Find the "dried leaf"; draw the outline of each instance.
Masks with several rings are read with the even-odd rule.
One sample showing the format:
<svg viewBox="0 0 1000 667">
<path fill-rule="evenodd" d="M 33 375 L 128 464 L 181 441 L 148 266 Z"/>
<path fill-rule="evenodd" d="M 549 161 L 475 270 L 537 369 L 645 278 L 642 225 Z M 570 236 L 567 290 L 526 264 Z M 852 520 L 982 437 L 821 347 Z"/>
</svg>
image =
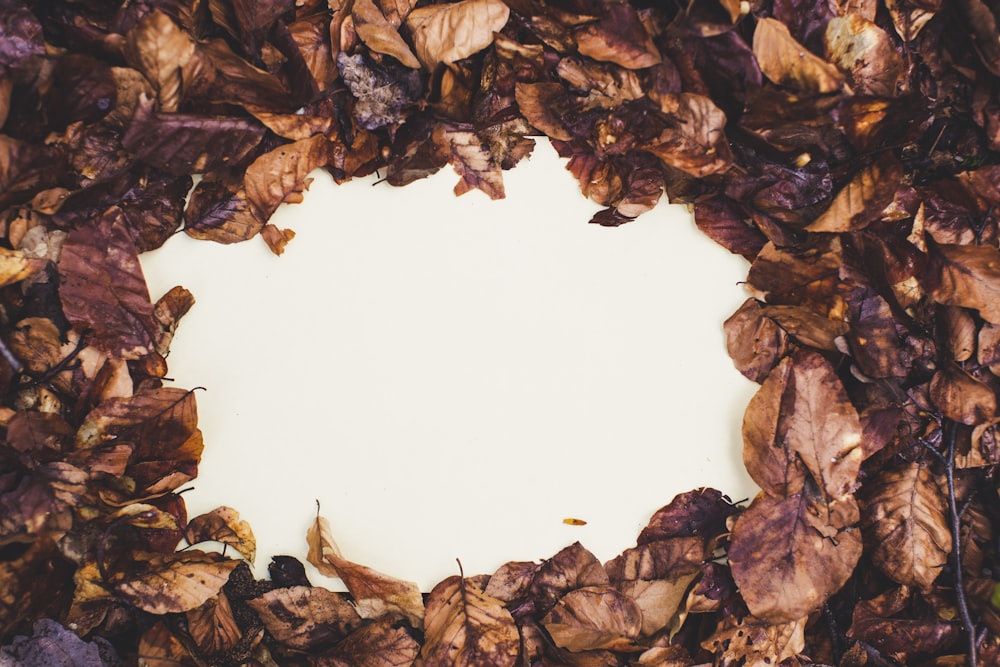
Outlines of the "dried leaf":
<svg viewBox="0 0 1000 667">
<path fill-rule="evenodd" d="M 0 248 L 0 288 L 26 279 L 36 274 L 44 268 L 46 264 L 45 260 L 31 258 L 19 251 Z"/>
<path fill-rule="evenodd" d="M 372 51 L 391 56 L 408 68 L 420 69 L 421 63 L 397 31 L 399 23 L 392 24 L 373 0 L 354 0 L 351 11 L 355 30 L 358 36 Z M 339 53 L 337 61 L 347 54 Z"/>
<path fill-rule="evenodd" d="M 738 370 L 750 380 L 761 383 L 786 351 L 787 337 L 785 331 L 773 319 L 766 317 L 760 303 L 751 297 L 745 301 L 738 310 L 724 322 L 724 327 L 728 352 Z"/>
<path fill-rule="evenodd" d="M 834 352 L 840 351 L 836 342 L 850 330 L 849 324 L 845 321 L 832 319 L 819 315 L 807 308 L 802 307 L 777 305 L 762 308 L 762 314 L 775 322 L 788 334 L 800 343 L 816 349 Z"/>
<path fill-rule="evenodd" d="M 452 63 L 472 55 L 484 49 L 493 42 L 493 34 L 503 28 L 509 18 L 510 8 L 501 0 L 461 0 L 455 3 L 432 5 L 415 9 L 407 17 L 405 23 L 410 31 L 418 58 L 425 68 L 432 70 L 440 63 Z"/>
<path fill-rule="evenodd" d="M 805 93 L 828 93 L 838 91 L 843 83 L 843 77 L 835 67 L 812 53 L 793 38 L 785 24 L 773 18 L 762 17 L 758 19 L 753 38 L 753 52 L 763 74 L 776 84 L 788 86 Z"/>
<path fill-rule="evenodd" d="M 362 620 L 353 606 L 342 595 L 320 587 L 296 586 L 272 590 L 259 597 L 247 601 L 248 605 L 257 613 L 270 635 L 289 648 L 305 651 L 315 651 L 331 647 L 361 625 Z"/>
<path fill-rule="evenodd" d="M 201 651 L 211 654 L 231 650 L 241 638 L 243 634 L 235 619 L 228 599 L 225 594 L 221 593 L 215 598 L 211 598 L 204 604 L 187 612 L 186 617 L 188 630 L 195 643 Z"/>
<path fill-rule="evenodd" d="M 966 245 L 934 244 L 927 273 L 921 280 L 931 297 L 938 303 L 976 309 L 984 319 L 994 324 L 1000 324 L 1000 250 L 994 247 Z"/>
<path fill-rule="evenodd" d="M 739 620 L 730 627 L 721 628 L 714 634 L 702 642 L 702 647 L 707 650 L 714 651 L 724 665 L 739 664 L 756 667 L 782 663 L 799 655 L 805 648 L 805 618 L 784 622 L 772 623 L 751 616 Z"/>
<path fill-rule="evenodd" d="M 376 619 L 388 614 L 401 614 L 415 627 L 421 627 L 425 613 L 423 598 L 416 584 L 391 577 L 345 559 L 341 556 L 331 535 L 328 521 L 318 516 L 306 535 L 309 548 L 308 560 L 324 574 L 340 578 L 353 597 L 358 612 L 363 619 Z"/>
<path fill-rule="evenodd" d="M 667 505 L 656 511 L 638 537 L 637 544 L 642 545 L 678 537 L 699 537 L 711 540 L 728 531 L 726 524 L 729 518 L 739 511 L 728 496 L 715 489 L 703 487 L 691 491 L 679 494 Z"/>
<path fill-rule="evenodd" d="M 192 545 L 204 541 L 216 541 L 231 547 L 253 564 L 256 553 L 256 540 L 248 522 L 241 519 L 238 512 L 231 508 L 223 506 L 191 519 L 185 531 L 185 539 Z"/>
<path fill-rule="evenodd" d="M 824 35 L 827 60 L 835 64 L 848 75 L 851 86 L 859 94 L 888 97 L 896 96 L 898 85 L 905 73 L 902 57 L 896 51 L 889 35 L 873 22 L 874 16 L 870 19 L 852 13 L 832 18 L 827 25 Z"/>
<path fill-rule="evenodd" d="M 771 623 L 792 623 L 817 609 L 845 584 L 863 552 L 861 538 L 855 527 L 860 517 L 857 501 L 851 495 L 825 502 L 800 491 L 782 499 L 759 495 L 735 523 L 731 539 L 729 558 L 733 576 L 752 614 Z"/>
<path fill-rule="evenodd" d="M 15 636 L 8 645 L 0 647 L 0 665 L 15 667 L 111 667 L 119 663 L 119 657 L 109 642 L 99 637 L 92 641 L 85 641 L 53 620 L 44 618 L 34 621 L 31 636 Z"/>
<path fill-rule="evenodd" d="M 607 571 L 597 558 L 577 542 L 565 548 L 542 564 L 536 571 L 531 583 L 530 594 L 537 602 L 537 609 L 543 613 L 548 611 L 563 595 L 571 590 L 587 586 L 605 585 L 610 583 Z"/>
<path fill-rule="evenodd" d="M 130 65 L 142 72 L 157 91 L 157 100 L 160 110 L 166 112 L 177 111 L 183 95 L 182 71 L 195 56 L 196 45 L 193 39 L 162 11 L 155 9 L 143 17 L 133 30 L 129 31 L 126 43 L 125 55 Z"/>
<path fill-rule="evenodd" d="M 438 667 L 490 665 L 513 667 L 516 663 L 520 647 L 520 638 L 513 618 L 500 601 L 485 594 L 473 580 L 458 576 L 452 576 L 439 583 L 428 596 L 425 623 L 425 641 L 421 654 L 426 667 Z"/>
<path fill-rule="evenodd" d="M 927 591 L 946 565 L 952 546 L 952 537 L 946 515 L 945 500 L 940 483 L 928 468 L 915 461 L 899 467 L 883 470 L 865 486 L 863 502 L 863 527 L 866 538 L 870 543 L 873 562 L 889 577 L 900 584 L 917 586 Z"/>
<path fill-rule="evenodd" d="M 691 93 L 661 95 L 657 101 L 661 111 L 671 119 L 671 126 L 643 148 L 660 158 L 666 164 L 698 178 L 728 171 L 732 163 L 732 155 L 725 133 L 726 115 L 710 98 Z"/>
<path fill-rule="evenodd" d="M 806 227 L 813 232 L 841 232 L 856 231 L 866 227 L 877 220 L 884 209 L 891 203 L 903 177 L 903 167 L 895 158 L 888 156 L 862 169 L 852 179 L 835 197 L 828 208 L 815 220 Z"/>
<path fill-rule="evenodd" d="M 225 559 L 217 555 L 194 550 L 188 550 L 177 554 L 137 554 L 134 566 L 137 571 L 128 574 L 114 585 L 117 594 L 137 608 L 152 614 L 182 613 L 200 607 L 209 599 L 215 597 L 227 581 L 230 574 L 241 561 Z"/>
<path fill-rule="evenodd" d="M 997 416 L 997 400 L 996 393 L 991 387 L 975 378 L 954 363 L 945 365 L 935 373 L 930 383 L 930 398 L 947 419 L 971 426 L 987 422 Z"/>
<path fill-rule="evenodd" d="M 501 168 L 496 162 L 492 153 L 478 135 L 474 131 L 438 124 L 433 131 L 433 141 L 445 154 L 449 155 L 449 161 L 462 178 L 454 188 L 455 195 L 461 195 L 473 189 L 478 189 L 485 193 L 492 199 L 500 199 L 505 197 Z"/>
<path fill-rule="evenodd" d="M 608 2 L 604 4 L 604 15 L 597 21 L 585 24 L 574 31 L 574 36 L 580 53 L 595 60 L 611 62 L 629 69 L 643 69 L 660 63 L 662 58 L 652 38 L 647 32 L 635 9 L 627 3 Z"/>
<path fill-rule="evenodd" d="M 557 646 L 573 652 L 603 649 L 618 651 L 636 651 L 636 640 L 642 628 L 642 614 L 637 604 L 631 599 L 609 586 L 591 586 L 576 589 L 567 593 L 541 621 Z"/>
<path fill-rule="evenodd" d="M 388 618 L 382 618 L 361 626 L 339 643 L 336 647 L 313 663 L 318 667 L 395 667 L 409 667 L 417 658 L 420 652 L 420 645 L 410 634 L 405 626 Z"/>
</svg>

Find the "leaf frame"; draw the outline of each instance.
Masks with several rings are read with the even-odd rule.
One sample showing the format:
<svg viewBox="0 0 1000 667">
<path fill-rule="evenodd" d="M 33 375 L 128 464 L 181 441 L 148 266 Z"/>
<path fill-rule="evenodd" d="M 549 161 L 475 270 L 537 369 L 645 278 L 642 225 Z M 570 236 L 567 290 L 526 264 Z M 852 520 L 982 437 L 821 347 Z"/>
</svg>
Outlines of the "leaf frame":
<svg viewBox="0 0 1000 667">
<path fill-rule="evenodd" d="M 278 204 L 299 199 L 311 169 L 323 166 L 345 179 L 380 166 L 399 185 L 450 162 L 461 173 L 457 194 L 478 187 L 495 199 L 503 195 L 501 173 L 525 155 L 527 135 L 547 127 L 587 196 L 607 207 L 592 222 L 622 225 L 656 204 L 661 192 L 693 206 L 697 222 L 710 237 L 754 261 L 747 279 L 755 298 L 732 331 L 767 333 L 741 369 L 764 385 L 754 406 L 754 438 L 784 451 L 785 475 L 744 511 L 705 490 L 683 495 L 655 515 L 634 549 L 603 566 L 571 546 L 539 566 L 516 594 L 487 578 L 468 585 L 511 608 L 525 596 L 542 610 L 521 616 L 521 650 L 566 657 L 545 641 L 545 614 L 568 596 L 628 606 L 627 623 L 592 644 L 623 656 L 660 649 L 637 626 L 637 582 L 674 581 L 657 559 L 683 567 L 672 551 L 694 540 L 700 583 L 719 575 L 712 560 L 720 553 L 753 554 L 767 536 L 755 533 L 754 512 L 815 530 L 795 557 L 805 564 L 815 543 L 840 573 L 793 606 L 773 606 L 766 582 L 739 557 L 733 561 L 736 591 L 714 608 L 694 583 L 684 612 L 672 615 L 668 645 L 690 612 L 716 614 L 716 632 L 691 644 L 721 660 L 800 660 L 817 613 L 842 623 L 853 608 L 839 595 L 849 579 L 889 618 L 915 598 L 932 607 L 952 598 L 963 613 L 946 640 L 923 652 L 955 650 L 955 636 L 968 635 L 970 661 L 1000 652 L 992 578 L 961 582 L 970 557 L 992 558 L 973 530 L 999 530 L 996 500 L 979 498 L 998 462 L 995 293 L 1000 289 L 1000 252 L 997 248 L 995 108 L 969 97 L 968 71 L 986 86 L 997 85 L 996 20 L 983 2 L 924 14 L 902 2 L 876 3 L 882 12 L 848 9 L 849 29 L 929 59 L 927 27 L 973 25 L 973 44 L 948 45 L 961 70 L 910 71 L 906 81 L 878 82 L 878 96 L 856 95 L 852 86 L 872 86 L 870 67 L 859 73 L 846 66 L 859 61 L 811 27 L 767 15 L 764 4 L 718 1 L 663 17 L 625 3 L 596 3 L 606 19 L 550 13 L 531 3 L 508 3 L 520 19 L 468 52 L 451 53 L 442 75 L 461 93 L 463 77 L 513 62 L 528 70 L 529 85 L 481 91 L 495 103 L 520 104 L 532 117 L 490 116 L 514 141 L 453 117 L 463 100 L 435 100 L 437 116 L 381 106 L 345 136 L 323 124 L 332 109 L 316 109 L 303 130 L 287 125 L 288 108 L 266 109 L 242 96 L 275 84 L 264 70 L 235 61 L 231 46 L 187 35 L 183 17 L 152 10 L 135 23 L 176 46 L 183 62 L 147 58 L 147 44 L 125 36 L 124 60 L 157 98 L 138 93 L 132 115 L 108 121 L 99 101 L 78 98 L 62 134 L 47 139 L 67 152 L 84 150 L 135 119 L 176 112 L 178 95 L 205 95 L 270 129 L 277 145 L 254 155 L 243 174 L 221 173 L 206 183 L 223 193 L 221 216 L 187 221 L 190 235 L 233 242 L 260 233 L 277 253 L 290 238 L 267 224 Z M 89 264 L 126 270 L 161 231 L 142 229 L 119 207 L 73 219 L 74 196 L 111 178 L 83 162 L 71 177 L 45 172 L 60 160 L 25 119 L 6 76 L 0 91 L 20 131 L 4 138 L 7 233 L 10 250 L 3 250 L 4 308 L 36 314 L 16 289 L 42 286 L 53 265 L 67 322 L 56 336 L 38 316 L 10 322 L 5 335 L 9 393 L 4 414 L 8 449 L 30 458 L 29 463 L 5 453 L 24 485 L 4 489 L 9 515 L 2 544 L 19 545 L 0 576 L 22 578 L 46 558 L 61 561 L 42 588 L 76 577 L 75 599 L 57 615 L 102 630 L 109 606 L 124 603 L 143 618 L 192 613 L 220 589 L 234 565 L 206 554 L 188 558 L 161 553 L 186 521 L 178 487 L 193 476 L 201 446 L 190 399 L 161 392 L 163 352 L 184 309 L 184 296 L 146 308 L 112 271 L 102 274 L 101 306 L 88 302 Z M 923 569 L 918 579 L 873 560 L 858 536 L 880 507 L 864 486 L 902 459 L 937 471 L 920 477 L 940 552 L 927 555 L 937 568 L 950 551 L 956 582 L 950 593 Z M 115 571 L 89 551 L 85 527 L 91 520 L 136 533 L 141 571 Z M 39 61 L 55 65 L 64 53 L 45 54 L 38 19 L 21 3 L 12 3 L 26 49 L 4 65 L 14 72 L 47 76 Z M 128 134 L 122 146 L 128 167 L 175 172 L 185 160 L 163 158 Z M 65 604 L 29 598 L 5 605 L 4 627 L 17 627 Z M 245 79 L 209 93 L 201 73 L 177 88 L 197 59 L 240 73 Z M 899 102 L 934 82 L 961 98 L 920 115 Z M 837 413 L 832 436 L 812 433 L 795 414 L 825 403 L 814 382 Z M 261 27 L 215 18 L 243 50 L 260 49 Z M 734 628 L 754 626 L 773 646 L 773 656 L 731 641 Z M 147 601 L 136 582 L 162 581 L 185 594 Z M 67 407 L 81 384 L 101 400 L 82 416 Z M 393 616 L 385 631 L 406 644 L 395 614 L 376 594 L 377 622 Z M 570 102 L 594 120 L 583 134 L 561 110 Z M 381 141 L 377 137 L 412 120 L 417 139 Z M 375 57 L 366 67 L 398 84 L 399 68 Z M 365 42 L 339 30 L 340 47 L 372 57 Z M 172 434 L 165 460 L 148 444 L 154 430 Z M 537 56 L 547 48 L 568 64 L 558 77 Z M 230 517 L 223 532 L 246 549 L 246 530 Z M 851 631 L 879 649 L 881 639 L 852 618 Z M 572 570 L 574 583 L 552 587 L 547 571 Z M 15 503 L 37 487 L 44 513 Z M 184 645 L 184 632 L 156 624 L 149 630 Z M 122 86 L 139 85 L 132 74 L 98 68 Z M 403 615 L 412 629 L 420 627 L 411 590 Z M 205 150 L 188 161 L 196 173 L 215 163 Z M 346 567 L 327 540 L 316 558 Z M 432 664 L 465 660 L 464 647 L 452 647 Z M 240 124 L 212 137 L 239 143 L 246 127 Z M 539 43 L 520 43 L 533 23 L 544 27 Z M 958 501 L 983 519 L 975 526 L 955 509 Z M 828 481 L 827 447 L 832 447 L 837 484 Z M 574 38 L 586 44 L 579 63 L 569 53 Z M 358 92 L 333 114 L 355 113 Z M 819 25 L 831 20 L 815 2 L 811 19 Z M 712 80 L 708 70 L 724 61 L 731 70 Z M 41 228 L 45 250 L 24 240 Z M 776 99 L 809 121 L 781 115 Z M 339 17 L 326 8 L 320 23 L 335 26 Z M 86 359 L 106 370 L 87 377 Z M 308 70 L 317 87 L 328 70 Z M 685 61 L 680 37 L 697 51 Z M 601 84 L 580 91 L 587 76 Z M 44 254 L 61 242 L 63 256 Z"/>
</svg>

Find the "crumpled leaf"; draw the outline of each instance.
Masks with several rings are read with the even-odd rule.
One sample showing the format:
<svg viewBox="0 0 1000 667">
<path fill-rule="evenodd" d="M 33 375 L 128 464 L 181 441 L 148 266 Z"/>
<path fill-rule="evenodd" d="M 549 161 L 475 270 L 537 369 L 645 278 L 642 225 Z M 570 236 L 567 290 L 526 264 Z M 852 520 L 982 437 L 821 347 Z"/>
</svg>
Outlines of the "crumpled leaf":
<svg viewBox="0 0 1000 667">
<path fill-rule="evenodd" d="M 43 260 L 30 257 L 19 251 L 0 248 L 0 288 L 26 279 L 36 274 L 44 268 L 47 263 Z"/>
<path fill-rule="evenodd" d="M 257 613 L 269 633 L 279 642 L 290 648 L 303 651 L 317 651 L 329 648 L 360 626 L 363 620 L 343 595 L 320 587 L 296 586 L 272 590 L 246 602 Z"/>
<path fill-rule="evenodd" d="M 984 319 L 994 324 L 1000 324 L 1000 250 L 991 246 L 935 244 L 929 248 L 931 260 L 927 272 L 921 280 L 931 297 L 939 303 L 976 309 Z"/>
<path fill-rule="evenodd" d="M 325 653 L 313 663 L 316 667 L 406 667 L 412 664 L 420 652 L 420 644 L 410 634 L 404 625 L 389 618 L 381 618 L 361 626 L 336 645 L 333 649 Z"/>
<path fill-rule="evenodd" d="M 353 597 L 358 612 L 363 619 L 375 619 L 391 613 L 403 615 L 414 627 L 421 628 L 425 612 L 423 599 L 419 588 L 413 583 L 397 579 L 344 559 L 332 537 L 329 523 L 318 515 L 307 534 L 309 548 L 308 561 L 326 575 L 340 578 Z"/>
<path fill-rule="evenodd" d="M 12 70 L 21 66 L 32 57 L 41 56 L 45 51 L 42 25 L 26 5 L 18 0 L 4 0 L 0 5 L 0 74 L 5 74 L 7 70 Z"/>
<path fill-rule="evenodd" d="M 660 95 L 658 102 L 661 111 L 671 119 L 671 125 L 656 138 L 642 148 L 662 159 L 664 163 L 696 177 L 703 177 L 723 172 L 729 169 L 732 163 L 732 154 L 725 135 L 726 115 L 709 97 L 691 93 Z"/>
<path fill-rule="evenodd" d="M 727 520 L 739 510 L 729 497 L 714 488 L 701 487 L 675 496 L 670 503 L 656 511 L 641 532 L 637 540 L 638 546 L 677 537 L 698 537 L 712 539 L 728 530 L 726 526 Z"/>
<path fill-rule="evenodd" d="M 787 334 L 773 319 L 765 316 L 762 306 L 756 299 L 750 298 L 745 301 L 738 310 L 724 322 L 724 327 L 728 353 L 738 371 L 752 381 L 761 383 L 785 352 L 787 347 Z"/>
<path fill-rule="evenodd" d="M 475 581 L 461 576 L 452 576 L 437 584 L 428 596 L 425 621 L 425 641 L 421 653 L 426 667 L 438 667 L 490 665 L 512 667 L 516 664 L 520 646 L 520 637 L 513 618 L 500 601 L 485 594 Z"/>
<path fill-rule="evenodd" d="M 603 649 L 618 651 L 636 650 L 635 642 L 642 628 L 642 613 L 638 605 L 630 598 L 609 586 L 592 586 L 575 589 L 567 593 L 541 621 L 557 646 L 574 652 Z"/>
<path fill-rule="evenodd" d="M 418 71 L 407 70 L 385 63 L 381 65 L 365 59 L 362 55 L 349 56 L 341 52 L 337 57 L 337 66 L 341 76 L 350 89 L 357 102 L 352 113 L 361 128 L 371 130 L 400 122 L 404 117 L 403 111 L 406 106 L 416 101 L 423 92 L 423 81 Z"/>
<path fill-rule="evenodd" d="M 862 504 L 863 528 L 867 539 L 870 543 L 873 562 L 889 577 L 900 584 L 915 586 L 927 591 L 946 565 L 952 549 L 952 536 L 946 515 L 945 498 L 941 484 L 929 468 L 916 461 L 882 471 L 866 485 Z"/>
<path fill-rule="evenodd" d="M 860 230 L 877 220 L 882 211 L 891 203 L 903 177 L 903 166 L 890 155 L 864 168 L 842 189 L 836 195 L 828 208 L 815 220 L 806 227 L 813 232 L 843 232 Z"/>
<path fill-rule="evenodd" d="M 129 31 L 126 43 L 125 55 L 130 64 L 143 73 L 156 90 L 159 109 L 164 112 L 177 111 L 183 94 L 182 71 L 195 56 L 196 45 L 192 37 L 184 31 L 166 14 L 158 9 L 154 9 L 141 19 L 134 29 Z"/>
<path fill-rule="evenodd" d="M 426 69 L 433 70 L 438 64 L 455 62 L 483 50 L 493 42 L 493 34 L 503 28 L 509 18 L 510 8 L 501 0 L 462 0 L 458 2 L 425 6 L 412 10 L 404 21 L 411 34 L 417 56 Z"/>
<path fill-rule="evenodd" d="M 759 17 L 753 36 L 753 52 L 763 74 L 776 84 L 787 86 L 804 93 L 829 93 L 839 90 L 843 83 L 843 77 L 835 67 L 812 53 L 793 38 L 785 24 L 773 18 Z"/>
<path fill-rule="evenodd" d="M 421 65 L 420 61 L 403 39 L 397 30 L 399 23 L 392 23 L 383 13 L 373 0 L 354 0 L 351 11 L 355 30 L 359 38 L 373 51 L 393 57 L 406 67 L 413 69 L 419 69 Z M 337 55 L 338 63 L 346 54 L 342 52 Z M 360 54 L 354 57 L 361 58 Z"/>
<path fill-rule="evenodd" d="M 252 564 L 256 554 L 256 540 L 249 523 L 241 519 L 239 513 L 231 508 L 223 506 L 195 517 L 189 521 L 184 534 L 189 544 L 196 544 L 203 541 L 216 541 L 233 548 Z"/>
<path fill-rule="evenodd" d="M 824 501 L 800 491 L 780 499 L 760 494 L 736 521 L 731 538 L 729 557 L 733 577 L 752 614 L 771 623 L 793 622 L 817 609 L 845 584 L 862 554 L 862 540 L 856 525 L 860 518 L 858 505 L 853 496 Z"/>
<path fill-rule="evenodd" d="M 215 654 L 232 649 L 241 638 L 243 634 L 234 617 L 232 608 L 226 595 L 221 592 L 216 598 L 211 598 L 202 605 L 187 612 L 186 616 L 188 631 L 199 649 L 208 654 Z"/>
<path fill-rule="evenodd" d="M 462 178 L 454 189 L 455 195 L 461 195 L 473 189 L 479 189 L 493 199 L 501 199 L 505 197 L 505 193 L 500 165 L 496 163 L 493 154 L 479 136 L 472 130 L 440 124 L 433 130 L 433 140 L 436 146 L 449 157 L 449 161 Z"/>
<path fill-rule="evenodd" d="M 930 383 L 930 398 L 947 418 L 969 426 L 982 424 L 991 420 L 997 415 L 997 393 L 989 386 L 975 378 L 956 364 L 946 364 L 935 373 Z"/>
<path fill-rule="evenodd" d="M 833 17 L 827 25 L 824 36 L 826 58 L 848 75 L 851 86 L 856 93 L 890 98 L 898 93 L 897 86 L 905 73 L 902 57 L 896 51 L 888 34 L 871 20 L 851 12 L 842 16 Z"/>
<path fill-rule="evenodd" d="M 153 319 L 153 308 L 134 244 L 126 228 L 121 208 L 111 208 L 92 224 L 71 230 L 63 244 L 58 266 L 61 279 L 59 293 L 66 317 L 79 332 L 89 332 L 89 342 L 104 352 L 126 359 L 134 360 L 152 352 L 158 327 Z"/>
<path fill-rule="evenodd" d="M 929 654 L 940 653 L 953 646 L 962 633 L 959 625 L 936 615 L 930 615 L 919 618 L 907 618 L 907 610 L 914 601 L 914 591 L 905 585 L 889 590 L 869 600 L 861 600 L 854 609 L 850 628 L 847 633 L 848 637 L 867 642 L 879 650 L 905 658 L 907 654 Z"/>
<path fill-rule="evenodd" d="M 218 555 L 192 549 L 174 554 L 136 554 L 134 566 L 136 571 L 125 575 L 121 581 L 115 582 L 114 587 L 118 595 L 138 609 L 154 614 L 182 613 L 199 607 L 209 599 L 217 595 L 233 570 L 242 561 L 225 559 Z"/>
<path fill-rule="evenodd" d="M 539 566 L 532 580 L 529 593 L 537 602 L 538 612 L 547 612 L 563 595 L 571 590 L 587 586 L 608 585 L 610 581 L 607 571 L 599 560 L 578 542 L 562 549 L 562 550 Z"/>
<path fill-rule="evenodd" d="M 662 58 L 652 38 L 647 32 L 635 9 L 630 4 L 615 2 L 606 2 L 604 6 L 604 14 L 597 20 L 580 26 L 573 33 L 580 53 L 595 60 L 611 62 L 629 69 L 643 69 L 660 63 Z"/>
<path fill-rule="evenodd" d="M 0 647 L 0 666 L 7 667 L 112 667 L 119 664 L 119 656 L 108 641 L 98 636 L 92 641 L 85 641 L 52 619 L 43 618 L 34 622 L 32 636 L 15 636 L 9 645 Z"/>
<path fill-rule="evenodd" d="M 751 399 L 745 411 L 742 426 L 742 432 L 744 445 L 743 460 L 748 474 L 765 493 L 778 498 L 800 492 L 805 479 L 805 467 L 803 461 L 784 445 L 782 437 L 782 407 L 786 393 L 792 388 L 792 358 L 786 357 L 767 375 L 760 388 Z"/>
<path fill-rule="evenodd" d="M 772 623 L 751 616 L 739 620 L 729 627 L 720 628 L 716 633 L 702 642 L 702 647 L 715 653 L 723 665 L 738 664 L 757 667 L 781 663 L 800 654 L 805 649 L 805 635 L 806 617 L 785 622 Z"/>
<path fill-rule="evenodd" d="M 847 322 L 828 318 L 817 314 L 808 308 L 786 305 L 775 305 L 762 308 L 762 314 L 775 322 L 790 336 L 802 344 L 816 349 L 834 352 L 839 351 L 838 340 L 850 331 L 850 326 Z"/>
</svg>

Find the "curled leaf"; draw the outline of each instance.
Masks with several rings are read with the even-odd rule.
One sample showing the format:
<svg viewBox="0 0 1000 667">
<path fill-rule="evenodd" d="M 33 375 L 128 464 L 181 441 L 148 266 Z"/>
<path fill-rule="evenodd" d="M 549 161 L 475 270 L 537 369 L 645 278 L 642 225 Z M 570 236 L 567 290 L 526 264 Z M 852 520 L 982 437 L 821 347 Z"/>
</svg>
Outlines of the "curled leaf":
<svg viewBox="0 0 1000 667">
<path fill-rule="evenodd" d="M 509 6 L 501 0 L 460 0 L 459 2 L 425 6 L 413 10 L 406 19 L 406 24 L 411 33 L 417 56 L 426 69 L 432 70 L 440 63 L 452 63 L 472 55 L 484 49 L 492 43 L 494 34 L 506 25 L 510 12 Z"/>
<path fill-rule="evenodd" d="M 136 572 L 115 583 L 115 589 L 120 596 L 138 609 L 154 614 L 181 613 L 200 607 L 209 599 L 217 595 L 233 570 L 240 562 L 196 550 L 189 550 L 175 554 L 144 554 L 139 556 L 135 565 Z"/>
<path fill-rule="evenodd" d="M 421 652 L 426 667 L 474 667 L 479 664 L 501 667 L 513 667 L 516 663 L 520 647 L 520 638 L 513 618 L 500 601 L 485 594 L 475 581 L 459 576 L 452 576 L 439 583 L 428 596 L 425 623 L 425 642 Z"/>
<path fill-rule="evenodd" d="M 256 554 L 256 541 L 249 523 L 241 519 L 238 512 L 231 508 L 223 506 L 191 519 L 185 532 L 185 538 L 191 545 L 204 541 L 216 541 L 231 547 L 252 563 Z"/>
<path fill-rule="evenodd" d="M 276 589 L 248 601 L 248 605 L 255 611 L 270 634 L 279 642 L 293 649 L 305 651 L 313 651 L 331 647 L 360 625 L 363 621 L 355 609 L 342 595 L 320 587 L 296 586 Z"/>
<path fill-rule="evenodd" d="M 758 19 L 753 38 L 753 52 L 763 74 L 774 83 L 791 87 L 801 92 L 828 93 L 839 90 L 843 83 L 843 77 L 835 67 L 812 53 L 792 37 L 786 25 L 775 18 L 762 17 Z"/>
</svg>

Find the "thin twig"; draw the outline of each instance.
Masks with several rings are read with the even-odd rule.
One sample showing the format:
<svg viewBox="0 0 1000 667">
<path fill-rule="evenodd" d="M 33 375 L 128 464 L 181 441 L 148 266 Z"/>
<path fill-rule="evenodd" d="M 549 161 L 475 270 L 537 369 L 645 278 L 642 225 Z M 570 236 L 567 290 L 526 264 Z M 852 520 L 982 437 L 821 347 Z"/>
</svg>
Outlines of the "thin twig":
<svg viewBox="0 0 1000 667">
<path fill-rule="evenodd" d="M 961 516 L 958 509 L 955 492 L 954 473 L 954 465 L 956 430 L 955 424 L 949 421 L 942 427 L 947 431 L 945 436 L 948 450 L 945 462 L 945 467 L 948 487 L 948 495 L 953 544 L 952 556 L 954 561 L 956 596 L 963 627 L 968 639 L 969 653 L 969 667 L 977 667 L 977 658 L 976 653 L 977 639 L 974 625 L 972 621 L 964 591 L 963 570 L 961 561 L 960 530 L 960 522 Z"/>
</svg>

